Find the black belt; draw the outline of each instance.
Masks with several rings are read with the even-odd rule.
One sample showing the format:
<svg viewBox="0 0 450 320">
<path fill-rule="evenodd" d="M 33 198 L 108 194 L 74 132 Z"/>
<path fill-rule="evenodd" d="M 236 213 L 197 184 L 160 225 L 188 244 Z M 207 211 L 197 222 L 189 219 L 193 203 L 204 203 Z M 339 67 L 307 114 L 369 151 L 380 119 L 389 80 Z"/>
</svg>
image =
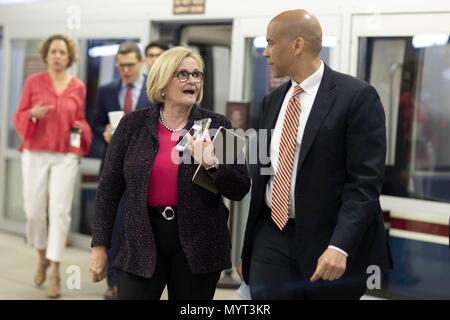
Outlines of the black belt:
<svg viewBox="0 0 450 320">
<path fill-rule="evenodd" d="M 174 219 L 177 211 L 177 207 L 166 206 L 162 207 L 148 207 L 149 214 L 156 215 L 163 218 L 164 219 L 169 221 Z"/>
</svg>

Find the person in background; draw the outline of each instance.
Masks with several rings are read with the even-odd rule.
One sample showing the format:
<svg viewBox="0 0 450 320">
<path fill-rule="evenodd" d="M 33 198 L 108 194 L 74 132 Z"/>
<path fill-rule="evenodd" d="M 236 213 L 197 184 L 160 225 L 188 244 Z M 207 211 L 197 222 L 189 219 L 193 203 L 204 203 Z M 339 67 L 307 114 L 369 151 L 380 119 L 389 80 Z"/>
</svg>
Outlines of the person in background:
<svg viewBox="0 0 450 320">
<path fill-rule="evenodd" d="M 90 269 L 93 282 L 104 280 L 107 268 L 106 250 L 109 246 L 115 217 L 120 200 L 124 198 L 124 227 L 119 240 L 118 251 L 114 264 L 118 271 L 118 299 L 160 299 L 163 289 L 167 284 L 169 299 L 212 299 L 222 270 L 231 268 L 231 250 L 228 226 L 228 211 L 221 196 L 237 201 L 243 198 L 250 189 L 250 181 L 246 164 L 219 164 L 210 141 L 191 140 L 191 151 L 197 162 L 180 163 L 175 147 L 184 129 L 191 128 L 196 120 L 211 118 L 211 128 L 231 127 L 231 123 L 224 116 L 199 107 L 203 92 L 203 60 L 187 48 L 177 47 L 164 52 L 153 65 L 147 80 L 147 90 L 150 100 L 155 103 L 154 107 L 134 112 L 123 118 L 111 140 L 106 157 L 104 169 L 99 185 L 96 198 Z M 214 193 L 192 182 L 192 178 L 200 163 L 218 190 Z M 192 152 L 194 147 L 212 152 Z"/>
<path fill-rule="evenodd" d="M 68 234 L 71 220 L 71 210 L 75 184 L 79 174 L 80 157 L 88 153 L 92 139 L 90 127 L 85 120 L 84 109 L 86 89 L 82 81 L 68 74 L 67 69 L 77 60 L 76 43 L 65 34 L 56 34 L 50 36 L 41 43 L 40 50 L 41 59 L 48 65 L 47 71 L 31 75 L 26 79 L 20 99 L 18 109 L 14 116 L 14 127 L 24 143 L 19 148 L 22 154 L 23 197 L 27 221 L 26 230 L 28 243 L 38 250 L 38 269 L 34 278 L 35 285 L 41 286 L 47 278 L 47 270 L 50 266 L 49 285 L 47 294 L 50 299 L 60 297 L 60 275 L 59 268 Z"/>
<path fill-rule="evenodd" d="M 124 111 L 124 115 L 133 111 L 151 107 L 152 105 L 147 96 L 146 91 L 146 77 L 140 73 L 143 62 L 141 51 L 135 42 L 123 42 L 119 47 L 116 57 L 117 66 L 121 77 L 113 81 L 102 86 L 98 89 L 96 106 L 92 124 L 94 133 L 105 143 L 105 153 L 112 136 L 113 129 L 109 121 L 108 113 L 114 111 Z M 121 206 L 120 205 L 114 229 L 111 248 L 108 251 L 109 264 L 107 282 L 108 287 L 103 298 L 107 300 L 113 300 L 117 298 L 116 273 L 112 266 L 112 262 L 116 252 L 117 241 L 121 230 L 123 222 Z M 103 170 L 104 160 L 103 154 L 99 175 L 101 176 Z"/>
<path fill-rule="evenodd" d="M 168 50 L 169 49 L 167 45 L 163 43 L 158 41 L 156 41 L 149 43 L 145 48 L 145 61 L 147 69 L 146 72 L 148 74 L 157 58 L 164 52 Z"/>
<path fill-rule="evenodd" d="M 389 263 L 385 229 L 379 200 L 385 166 L 386 142 L 385 115 L 379 96 L 374 88 L 361 80 L 331 70 L 319 57 L 322 46 L 322 31 L 318 19 L 303 9 L 281 12 L 269 22 L 266 35 L 268 44 L 264 52 L 271 70 L 276 77 L 288 76 L 292 78 L 266 95 L 263 102 L 260 130 L 273 131 L 267 143 L 272 173 L 267 176 L 264 164 L 258 163 L 252 169 L 252 193 L 241 262 L 237 269 L 243 281 L 249 285 L 252 299 L 359 299 L 366 290 L 367 266 L 377 265 L 381 274 L 388 271 Z"/>
</svg>

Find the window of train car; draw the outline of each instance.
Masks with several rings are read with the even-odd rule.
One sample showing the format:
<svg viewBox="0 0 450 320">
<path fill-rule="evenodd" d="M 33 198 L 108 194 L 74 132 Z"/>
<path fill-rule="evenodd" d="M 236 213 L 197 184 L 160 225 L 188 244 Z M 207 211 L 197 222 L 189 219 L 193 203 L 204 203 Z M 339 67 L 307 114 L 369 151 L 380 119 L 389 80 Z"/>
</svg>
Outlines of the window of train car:
<svg viewBox="0 0 450 320">
<path fill-rule="evenodd" d="M 11 57 L 9 87 L 9 104 L 8 139 L 8 147 L 12 149 L 16 149 L 21 145 L 22 141 L 14 129 L 13 122 L 13 117 L 17 110 L 23 85 L 27 77 L 32 74 L 46 70 L 46 65 L 41 60 L 39 54 L 39 46 L 42 40 L 40 39 L 11 39 Z"/>
<path fill-rule="evenodd" d="M 14 129 L 13 121 L 13 117 L 18 107 L 20 97 L 25 79 L 30 75 L 34 73 L 46 70 L 46 66 L 41 60 L 39 54 L 39 45 L 42 39 L 11 39 L 11 62 L 8 67 L 10 71 L 9 82 L 7 86 L 9 91 L 9 99 L 7 103 L 8 114 L 7 129 L 8 133 L 7 148 L 11 151 L 15 151 L 21 145 L 22 141 Z M 11 221 L 20 222 L 25 222 L 26 220 L 23 208 L 22 195 L 22 178 L 21 163 L 19 153 L 9 152 L 10 155 L 5 158 L 6 162 L 5 179 L 5 185 L 9 186 L 5 190 L 5 218 Z"/>
<path fill-rule="evenodd" d="M 0 27 L 0 97 L 2 93 L 2 89 L 3 67 L 3 30 L 1 26 Z M 2 123 L 2 119 L 3 102 L 1 98 L 0 101 L 0 131 L 1 133 Z"/>
<path fill-rule="evenodd" d="M 261 107 L 263 98 L 266 93 L 284 83 L 289 78 L 276 78 L 272 75 L 270 70 L 267 66 L 267 60 L 263 55 L 267 43 L 264 35 L 252 38 L 246 38 L 245 47 L 244 80 L 243 99 L 246 101 L 250 101 L 250 127 L 257 129 L 261 113 Z M 333 49 L 336 45 L 336 37 L 327 35 L 324 35 L 323 40 L 323 47 L 320 54 L 322 61 L 329 65 L 333 54 Z"/>
<path fill-rule="evenodd" d="M 450 48 L 449 35 L 425 35 L 410 37 L 377 37 L 359 38 L 358 76 L 373 85 L 380 95 L 386 114 L 387 138 L 387 148 L 386 167 L 383 194 L 395 196 L 445 202 L 450 202 L 450 138 L 450 90 Z"/>
</svg>

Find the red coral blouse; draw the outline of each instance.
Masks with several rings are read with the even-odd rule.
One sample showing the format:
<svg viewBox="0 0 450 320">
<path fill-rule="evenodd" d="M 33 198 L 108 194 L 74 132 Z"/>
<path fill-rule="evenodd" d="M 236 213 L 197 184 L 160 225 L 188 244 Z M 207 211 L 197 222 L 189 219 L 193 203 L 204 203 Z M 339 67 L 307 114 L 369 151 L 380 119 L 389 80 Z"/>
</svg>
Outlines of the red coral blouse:
<svg viewBox="0 0 450 320">
<path fill-rule="evenodd" d="M 14 126 L 17 132 L 22 139 L 24 143 L 20 146 L 19 151 L 26 149 L 33 151 L 41 151 L 67 153 L 71 152 L 81 155 L 86 155 L 89 151 L 92 140 L 91 130 L 84 116 L 84 107 L 86 92 L 85 83 L 73 76 L 63 93 L 58 94 L 55 90 L 48 71 L 34 74 L 28 77 L 24 85 L 17 112 L 14 116 Z M 70 136 L 69 131 L 71 127 L 75 126 L 75 121 L 80 121 L 82 125 L 81 147 L 77 148 L 70 145 Z M 33 121 L 30 117 L 30 110 L 41 101 L 43 106 L 53 105 L 56 107 L 48 111 L 44 118 Z"/>
</svg>

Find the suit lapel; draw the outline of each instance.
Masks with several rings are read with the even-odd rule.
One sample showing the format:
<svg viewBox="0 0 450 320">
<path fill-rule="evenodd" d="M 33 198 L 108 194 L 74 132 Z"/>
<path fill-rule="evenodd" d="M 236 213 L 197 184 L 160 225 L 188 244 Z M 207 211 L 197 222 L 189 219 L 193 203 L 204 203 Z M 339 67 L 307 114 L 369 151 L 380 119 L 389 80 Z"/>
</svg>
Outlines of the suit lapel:
<svg viewBox="0 0 450 320">
<path fill-rule="evenodd" d="M 267 151 L 270 151 L 270 146 L 271 140 L 272 130 L 275 126 L 278 118 L 279 113 L 285 97 L 291 85 L 291 81 L 289 80 L 282 85 L 277 91 L 279 92 L 272 97 L 266 104 L 266 109 L 263 120 L 261 124 L 260 130 L 263 129 L 267 130 L 268 139 L 267 140 Z"/>
<path fill-rule="evenodd" d="M 299 160 L 297 168 L 297 175 L 312 145 L 318 131 L 331 108 L 337 95 L 332 90 L 335 84 L 331 82 L 331 76 L 333 71 L 325 64 L 324 74 L 312 107 L 303 135 L 300 151 Z"/>
<path fill-rule="evenodd" d="M 112 102 L 110 106 L 106 106 L 111 110 L 109 111 L 120 111 L 121 109 L 119 98 L 119 96 L 121 85 L 121 81 L 119 78 L 114 85 L 113 89 L 111 92 L 111 98 Z"/>
<path fill-rule="evenodd" d="M 147 97 L 146 88 L 146 78 L 145 76 L 143 85 L 136 105 L 135 110 L 144 109 L 151 106 L 152 105 L 149 101 Z M 121 87 L 122 82 L 120 78 L 115 86 L 116 92 L 113 97 L 114 103 L 113 105 L 117 106 L 117 110 L 121 110 L 121 109 L 119 101 L 119 94 Z"/>
<path fill-rule="evenodd" d="M 146 83 L 147 77 L 144 77 L 143 85 L 137 102 L 135 111 L 136 110 L 143 109 L 151 106 L 152 105 L 149 101 L 147 97 L 146 87 Z"/>
</svg>

